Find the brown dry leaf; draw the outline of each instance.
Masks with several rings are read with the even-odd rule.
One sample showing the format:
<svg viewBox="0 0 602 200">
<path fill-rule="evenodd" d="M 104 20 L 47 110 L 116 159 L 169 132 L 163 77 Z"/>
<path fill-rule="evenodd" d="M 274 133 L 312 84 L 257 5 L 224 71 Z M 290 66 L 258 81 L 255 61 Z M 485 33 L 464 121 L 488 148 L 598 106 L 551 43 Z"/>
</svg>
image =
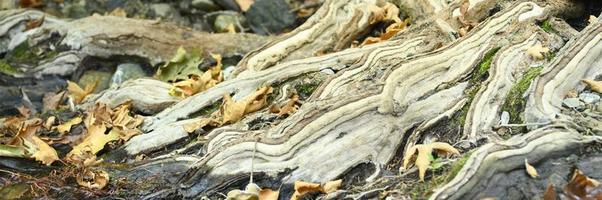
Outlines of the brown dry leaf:
<svg viewBox="0 0 602 200">
<path fill-rule="evenodd" d="M 109 182 L 109 174 L 106 172 L 102 170 L 96 170 L 94 171 L 87 169 L 83 171 L 83 172 L 76 176 L 77 183 L 81 186 L 91 189 L 101 189 L 105 187 Z"/>
<path fill-rule="evenodd" d="M 203 118 L 189 124 L 185 124 L 183 127 L 184 128 L 186 132 L 191 133 L 200 128 L 202 128 L 209 125 L 212 126 L 220 126 L 221 124 L 220 122 L 212 118 Z"/>
<path fill-rule="evenodd" d="M 262 189 L 259 194 L 259 200 L 278 200 L 279 194 L 279 192 L 268 188 L 266 189 Z"/>
<path fill-rule="evenodd" d="M 321 191 L 321 185 L 317 183 L 313 183 L 300 181 L 295 181 L 294 186 L 295 191 L 292 196 L 291 199 L 292 200 L 296 200 L 298 199 L 307 193 L 312 192 Z"/>
<path fill-rule="evenodd" d="M 251 6 L 254 2 L 254 0 L 235 0 L 236 2 L 239 6 L 243 12 L 245 12 L 249 9 L 250 9 Z"/>
<path fill-rule="evenodd" d="M 389 39 L 396 35 L 397 33 L 405 29 L 410 22 L 410 18 L 407 18 L 403 21 L 396 22 L 390 25 L 385 29 L 385 33 L 382 34 L 378 37 L 368 37 L 363 41 L 361 45 L 366 45 L 381 42 L 379 41 L 384 41 Z"/>
<path fill-rule="evenodd" d="M 74 100 L 75 103 L 78 104 L 84 100 L 84 98 L 93 92 L 98 82 L 97 80 L 94 84 L 88 85 L 85 86 L 85 89 L 83 89 L 77 84 L 73 82 L 69 81 L 67 81 L 68 86 L 67 89 Z"/>
<path fill-rule="evenodd" d="M 70 131 L 71 127 L 74 125 L 80 124 L 82 121 L 81 117 L 76 117 L 69 120 L 69 121 L 57 126 L 57 130 L 60 134 L 64 134 Z"/>
<path fill-rule="evenodd" d="M 116 8 L 109 13 L 106 13 L 105 16 L 114 16 L 118 17 L 127 18 L 127 14 L 125 10 L 123 8 L 119 7 L 117 8 Z"/>
<path fill-rule="evenodd" d="M 397 23 L 403 21 L 398 17 L 399 13 L 399 8 L 393 4 L 388 2 L 387 1 L 383 7 L 382 7 L 372 4 L 368 5 L 367 9 L 369 10 L 372 15 L 371 14 L 370 21 L 370 25 L 375 24 L 384 21 L 391 20 Z"/>
<path fill-rule="evenodd" d="M 552 184 L 549 184 L 543 196 L 543 200 L 556 200 L 557 198 L 556 190 Z"/>
<path fill-rule="evenodd" d="M 403 168 L 408 169 L 407 167 L 410 162 L 416 153 L 418 153 L 414 162 L 419 171 L 419 177 L 423 182 L 426 170 L 430 164 L 429 155 L 432 155 L 432 151 L 434 150 L 438 151 L 443 154 L 447 154 L 449 153 L 459 155 L 459 151 L 452 146 L 446 143 L 440 142 L 434 142 L 429 144 L 419 144 L 412 147 L 408 150 L 404 156 L 403 161 Z"/>
<path fill-rule="evenodd" d="M 54 161 L 59 160 L 59 158 L 57 152 L 51 147 L 46 143 L 36 136 L 30 137 L 37 147 L 37 149 L 35 152 L 32 156 L 35 160 L 40 161 L 44 164 L 48 165 L 48 166 L 52 164 Z"/>
<path fill-rule="evenodd" d="M 588 80 L 585 79 L 581 81 L 588 85 L 591 90 L 598 93 L 602 94 L 602 81 Z"/>
<path fill-rule="evenodd" d="M 270 112 L 273 113 L 277 113 L 279 117 L 280 116 L 289 115 L 297 111 L 298 107 L 297 105 L 300 104 L 299 97 L 299 95 L 295 93 L 296 94 L 291 95 L 291 96 L 284 106 L 280 107 L 276 106 L 278 105 L 274 105 L 270 108 Z"/>
<path fill-rule="evenodd" d="M 540 60 L 544 58 L 543 52 L 544 53 L 550 52 L 549 51 L 549 49 L 545 47 L 544 47 L 540 44 L 533 46 L 529 48 L 528 48 L 526 52 L 528 56 L 532 57 L 532 58 Z"/>
<path fill-rule="evenodd" d="M 26 24 L 26 27 L 24 31 L 27 31 L 41 26 L 43 23 L 45 19 L 45 15 L 42 15 L 40 18 L 36 19 L 29 20 Z"/>
<path fill-rule="evenodd" d="M 222 124 L 238 122 L 245 114 L 257 111 L 267 104 L 267 95 L 271 93 L 273 89 L 269 86 L 265 86 L 257 90 L 254 94 L 253 94 L 240 101 L 236 102 L 231 98 L 229 94 L 224 95 L 223 105 L 220 108 L 220 112 L 222 115 Z"/>
<path fill-rule="evenodd" d="M 103 124 L 95 124 L 87 127 L 87 132 L 82 142 L 73 147 L 73 148 L 66 156 L 67 161 L 77 162 L 82 161 L 87 159 L 88 152 L 90 152 L 94 155 L 104 148 L 105 145 L 109 142 L 114 141 L 119 139 L 119 135 L 114 131 L 110 131 L 109 134 L 105 134 L 106 130 L 106 126 Z"/>
<path fill-rule="evenodd" d="M 527 174 L 528 174 L 533 178 L 537 178 L 539 176 L 536 169 L 531 165 L 529 164 L 527 159 L 525 159 L 525 166 Z"/>
<path fill-rule="evenodd" d="M 334 192 L 339 189 L 342 184 L 342 179 L 337 179 L 339 180 L 331 181 L 330 181 L 326 183 L 322 186 L 322 192 L 328 194 Z"/>
<path fill-rule="evenodd" d="M 216 85 L 223 80 L 222 73 L 221 74 L 222 62 L 221 63 L 222 58 L 220 54 L 211 54 L 211 56 L 217 61 L 217 65 L 204 72 L 201 76 L 195 75 L 190 75 L 189 79 L 181 81 L 174 83 L 172 87 L 169 92 L 170 95 L 179 97 L 184 98 L 206 90 Z"/>
<path fill-rule="evenodd" d="M 565 186 L 564 191 L 565 195 L 569 197 L 569 199 L 591 199 L 592 196 L 596 196 L 601 195 L 595 192 L 602 192 L 600 191 L 594 190 L 601 185 L 599 182 L 584 175 L 582 171 L 578 169 L 574 170 L 572 178 L 569 183 Z"/>
<path fill-rule="evenodd" d="M 60 104 L 60 103 L 63 99 L 66 92 L 64 91 L 62 91 L 57 94 L 51 93 L 46 93 L 43 98 L 43 112 L 46 112 L 50 110 L 56 110 Z"/>
</svg>

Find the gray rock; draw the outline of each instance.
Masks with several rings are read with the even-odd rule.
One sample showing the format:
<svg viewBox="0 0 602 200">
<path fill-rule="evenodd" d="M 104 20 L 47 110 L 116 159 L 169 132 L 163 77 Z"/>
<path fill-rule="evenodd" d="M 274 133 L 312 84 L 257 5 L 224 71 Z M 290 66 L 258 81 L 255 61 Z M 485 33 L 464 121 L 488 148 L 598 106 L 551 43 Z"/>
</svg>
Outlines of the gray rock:
<svg viewBox="0 0 602 200">
<path fill-rule="evenodd" d="M 102 71 L 100 71 L 91 70 L 84 72 L 84 73 L 80 78 L 78 82 L 78 85 L 83 88 L 87 85 L 94 84 L 97 80 L 98 82 L 94 91 L 94 93 L 96 93 L 106 89 L 109 88 L 111 82 L 111 78 L 112 74 L 108 72 Z"/>
<path fill-rule="evenodd" d="M 500 123 L 501 125 L 505 125 L 509 123 L 510 117 L 509 113 L 507 111 L 503 111 L 500 117 Z"/>
<path fill-rule="evenodd" d="M 146 77 L 146 73 L 145 72 L 140 65 L 132 63 L 119 64 L 116 70 L 111 79 L 111 87 L 115 87 L 122 84 L 124 82 L 128 80 L 142 78 L 142 77 Z"/>
<path fill-rule="evenodd" d="M 583 102 L 581 102 L 579 98 L 567 98 L 563 100 L 563 105 L 569 108 L 579 109 L 583 109 L 585 105 Z"/>
<path fill-rule="evenodd" d="M 322 69 L 321 72 L 324 73 L 328 74 L 329 75 L 334 75 L 335 73 L 332 69 L 326 68 L 324 69 Z"/>
<path fill-rule="evenodd" d="M 203 11 L 210 12 L 220 10 L 220 7 L 216 5 L 213 1 L 209 0 L 193 0 L 191 4 L 191 6 L 198 9 Z"/>
<path fill-rule="evenodd" d="M 587 104 L 592 104 L 600 101 L 600 96 L 597 94 L 586 92 L 579 94 L 579 99 Z"/>
<path fill-rule="evenodd" d="M 235 1 L 236 0 L 213 0 L 216 4 L 225 9 L 239 12 L 240 11 L 240 7 L 238 5 Z"/>
<path fill-rule="evenodd" d="M 152 11 L 154 12 L 156 16 L 161 17 L 167 17 L 173 14 L 174 10 L 172 6 L 169 4 L 164 3 L 160 3 L 158 4 L 153 4 L 150 6 Z"/>
<path fill-rule="evenodd" d="M 215 19 L 213 26 L 213 29 L 217 32 L 228 32 L 228 26 L 230 26 L 230 24 L 234 25 L 234 27 L 237 27 L 237 24 L 239 24 L 238 18 L 234 15 L 224 14 L 220 15 L 218 15 Z"/>
<path fill-rule="evenodd" d="M 284 29 L 292 27 L 295 23 L 296 17 L 290 10 L 288 4 L 282 0 L 256 0 L 245 14 L 251 29 L 256 33 L 261 34 L 277 34 L 283 32 Z"/>
</svg>

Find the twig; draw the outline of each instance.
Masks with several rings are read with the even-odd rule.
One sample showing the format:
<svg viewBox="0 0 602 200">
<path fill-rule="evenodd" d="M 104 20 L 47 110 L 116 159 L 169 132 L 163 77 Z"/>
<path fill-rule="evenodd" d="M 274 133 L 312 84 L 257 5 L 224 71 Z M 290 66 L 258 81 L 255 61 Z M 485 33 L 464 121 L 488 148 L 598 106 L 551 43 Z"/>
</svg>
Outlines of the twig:
<svg viewBox="0 0 602 200">
<path fill-rule="evenodd" d="M 497 128 L 502 127 L 518 127 L 531 126 L 548 125 L 552 123 L 550 122 L 542 122 L 538 123 L 532 123 L 516 124 L 503 124 L 498 126 Z"/>
</svg>

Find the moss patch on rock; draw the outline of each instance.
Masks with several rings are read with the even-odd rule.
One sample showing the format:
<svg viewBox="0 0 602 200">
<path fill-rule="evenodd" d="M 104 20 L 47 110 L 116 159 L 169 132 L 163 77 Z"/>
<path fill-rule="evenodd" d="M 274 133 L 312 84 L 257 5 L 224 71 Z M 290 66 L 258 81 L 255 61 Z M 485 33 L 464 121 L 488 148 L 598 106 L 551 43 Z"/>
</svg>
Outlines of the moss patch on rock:
<svg viewBox="0 0 602 200">
<path fill-rule="evenodd" d="M 526 100 L 523 96 L 525 92 L 530 86 L 533 79 L 537 77 L 541 72 L 544 66 L 540 66 L 531 68 L 526 71 L 521 79 L 514 85 L 513 85 L 506 98 L 502 107 L 502 111 L 507 111 L 510 115 L 510 123 L 519 124 L 524 123 L 520 115 L 525 108 Z"/>
</svg>

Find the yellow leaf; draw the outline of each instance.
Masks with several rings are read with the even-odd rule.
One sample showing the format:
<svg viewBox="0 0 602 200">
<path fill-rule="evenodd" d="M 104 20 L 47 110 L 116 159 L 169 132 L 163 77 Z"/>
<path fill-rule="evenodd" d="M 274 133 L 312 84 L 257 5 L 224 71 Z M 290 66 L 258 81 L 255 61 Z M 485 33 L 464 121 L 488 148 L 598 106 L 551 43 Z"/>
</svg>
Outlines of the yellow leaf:
<svg viewBox="0 0 602 200">
<path fill-rule="evenodd" d="M 87 132 L 82 142 L 73 147 L 72 151 L 67 154 L 66 159 L 70 161 L 82 161 L 86 159 L 87 152 L 92 152 L 90 153 L 95 154 L 102 150 L 107 143 L 113 141 L 120 139 L 119 135 L 114 131 L 110 131 L 109 134 L 105 134 L 106 130 L 106 126 L 102 124 L 94 124 L 87 128 Z"/>
<path fill-rule="evenodd" d="M 64 134 L 70 131 L 71 127 L 74 125 L 76 125 L 82 122 L 82 119 L 80 117 L 76 117 L 67 122 L 57 126 L 57 130 L 60 134 Z"/>
<path fill-rule="evenodd" d="M 268 188 L 269 189 L 262 189 L 259 194 L 259 200 L 278 200 L 279 194 L 279 192 L 278 191 L 274 191 Z"/>
<path fill-rule="evenodd" d="M 245 114 L 257 111 L 267 104 L 267 95 L 272 92 L 272 87 L 266 86 L 259 89 L 254 93 L 246 97 L 243 101 L 235 102 L 228 94 L 224 95 L 223 103 L 220 109 L 220 113 L 222 114 L 222 124 L 229 123 L 233 123 L 239 121 L 243 116 Z"/>
<path fill-rule="evenodd" d="M 301 181 L 295 181 L 294 186 L 295 191 L 292 196 L 291 199 L 292 200 L 296 200 L 298 199 L 307 193 L 311 192 L 320 191 L 321 191 L 321 187 L 320 184 L 316 183 L 305 182 Z"/>
<path fill-rule="evenodd" d="M 74 102 L 78 104 L 84 100 L 86 96 L 87 96 L 93 92 L 98 82 L 97 80 L 94 84 L 88 85 L 85 86 L 85 89 L 83 89 L 77 84 L 70 81 L 67 81 L 68 86 L 67 89 L 74 100 Z"/>
<path fill-rule="evenodd" d="M 394 22 L 401 22 L 402 20 L 398 17 L 399 13 L 399 9 L 394 4 L 387 2 L 386 2 L 384 6 L 380 7 L 374 4 L 370 4 L 366 7 L 371 14 L 369 23 L 372 25 L 383 21 L 390 20 Z"/>
<path fill-rule="evenodd" d="M 595 92 L 600 93 L 602 94 L 602 81 L 589 80 L 585 80 L 585 79 L 581 81 L 585 83 L 590 87 L 591 90 Z"/>
<path fill-rule="evenodd" d="M 407 19 L 403 21 L 399 20 L 399 22 L 396 22 L 390 25 L 385 29 L 385 33 L 382 34 L 378 37 L 368 37 L 363 41 L 361 45 L 366 45 L 381 42 L 379 41 L 384 41 L 389 39 L 396 35 L 397 33 L 405 29 L 410 22 L 409 18 L 407 18 Z"/>
<path fill-rule="evenodd" d="M 109 182 L 109 175 L 107 172 L 100 170 L 93 171 L 91 170 L 85 170 L 77 176 L 76 177 L 77 183 L 81 186 L 92 189 L 101 189 L 105 187 Z"/>
<path fill-rule="evenodd" d="M 336 191 L 342 184 L 342 180 L 340 179 L 334 181 L 330 181 L 326 183 L 322 186 L 322 192 L 328 194 Z"/>
<path fill-rule="evenodd" d="M 531 165 L 529 164 L 527 159 L 525 159 L 525 164 L 526 172 L 533 178 L 537 178 L 539 176 L 536 169 Z"/>
<path fill-rule="evenodd" d="M 448 153 L 459 155 L 459 151 L 452 146 L 446 143 L 440 142 L 434 142 L 429 144 L 420 144 L 413 146 L 406 152 L 404 156 L 403 169 L 408 169 L 408 165 L 414 157 L 415 154 L 418 153 L 414 162 L 416 167 L 418 168 L 420 180 L 424 181 L 424 177 L 427 169 L 432 161 L 428 159 L 432 155 L 433 149 L 443 154 L 450 154 Z"/>
<path fill-rule="evenodd" d="M 31 156 L 36 159 L 34 160 L 40 161 L 44 164 L 48 165 L 48 166 L 52 164 L 54 161 L 59 160 L 57 152 L 51 147 L 46 143 L 36 136 L 34 136 L 31 138 L 37 147 L 37 151 Z"/>
<path fill-rule="evenodd" d="M 549 49 L 545 47 L 544 48 L 541 44 L 537 44 L 539 45 L 536 45 L 527 49 L 526 54 L 535 59 L 539 59 L 539 60 L 544 58 L 543 52 L 544 53 L 550 52 L 549 51 Z"/>
<path fill-rule="evenodd" d="M 173 84 L 169 91 L 170 95 L 179 97 L 184 98 L 188 97 L 200 92 L 205 91 L 210 88 L 213 87 L 223 80 L 221 72 L 222 64 L 221 59 L 222 61 L 221 55 L 217 54 L 210 54 L 217 62 L 216 66 L 212 67 L 208 70 L 204 72 L 201 76 L 196 75 L 192 75 L 186 80 L 180 81 Z"/>
<path fill-rule="evenodd" d="M 254 0 L 235 0 L 236 2 L 239 6 L 243 12 L 246 12 L 251 6 L 254 2 Z"/>
</svg>

